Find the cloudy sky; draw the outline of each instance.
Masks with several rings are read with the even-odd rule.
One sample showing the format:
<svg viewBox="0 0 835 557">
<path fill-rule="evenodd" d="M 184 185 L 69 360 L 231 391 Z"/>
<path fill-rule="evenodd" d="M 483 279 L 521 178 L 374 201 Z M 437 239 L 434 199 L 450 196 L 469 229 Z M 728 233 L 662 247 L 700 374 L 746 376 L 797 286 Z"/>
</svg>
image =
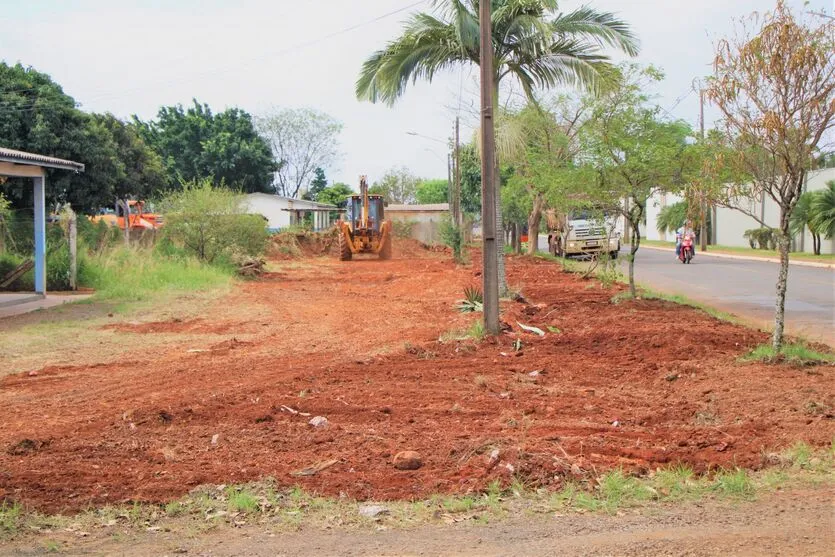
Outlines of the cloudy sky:
<svg viewBox="0 0 835 557">
<path fill-rule="evenodd" d="M 430 8 L 431 0 L 315 0 L 0 0 L 0 59 L 9 63 L 21 62 L 51 75 L 86 110 L 152 119 L 161 105 L 188 104 L 193 97 L 217 110 L 236 105 L 256 115 L 272 107 L 312 107 L 330 113 L 345 125 L 340 138 L 341 160 L 327 171 L 328 179 L 355 184 L 358 174 L 367 173 L 372 181 L 390 167 L 403 165 L 425 178 L 446 176 L 445 145 L 430 138 L 448 138 L 456 113 L 463 118 L 465 139 L 472 135 L 477 100 L 477 72 L 472 69 L 451 71 L 431 83 L 412 86 L 394 108 L 356 101 L 353 86 L 364 58 L 396 36 L 409 13 Z M 560 5 L 564 12 L 585 4 L 617 13 L 632 26 L 643 44 L 638 62 L 663 67 L 668 77 L 658 90 L 658 103 L 674 116 L 698 124 L 698 95 L 691 92 L 693 79 L 709 73 L 714 41 L 732 32 L 734 18 L 773 8 L 775 0 L 565 0 Z M 833 0 L 788 1 L 795 8 L 833 13 Z M 716 116 L 708 107 L 708 124 Z"/>
</svg>

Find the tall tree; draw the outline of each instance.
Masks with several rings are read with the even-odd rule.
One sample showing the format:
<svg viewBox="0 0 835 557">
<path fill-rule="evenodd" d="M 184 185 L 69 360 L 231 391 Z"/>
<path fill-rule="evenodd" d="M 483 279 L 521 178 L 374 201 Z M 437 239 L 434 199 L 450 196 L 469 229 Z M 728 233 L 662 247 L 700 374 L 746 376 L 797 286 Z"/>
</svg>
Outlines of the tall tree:
<svg viewBox="0 0 835 557">
<path fill-rule="evenodd" d="M 418 183 L 415 194 L 416 202 L 420 204 L 432 204 L 447 203 L 449 186 L 447 179 L 433 179 L 429 180 L 423 180 Z"/>
<path fill-rule="evenodd" d="M 405 166 L 398 168 L 393 168 L 389 170 L 369 188 L 369 192 L 382 195 L 387 203 L 398 204 L 410 204 L 415 203 L 417 187 L 420 181 L 420 179 L 409 171 Z"/>
<path fill-rule="evenodd" d="M 627 25 L 612 14 L 582 7 L 568 13 L 559 13 L 557 0 L 492 0 L 491 24 L 494 55 L 494 112 L 498 113 L 500 83 L 508 76 L 520 83 L 527 96 L 532 96 L 535 89 L 566 85 L 597 89 L 612 67 L 602 49 L 611 46 L 632 55 L 638 54 L 638 42 Z M 408 83 L 423 79 L 431 81 L 435 74 L 459 64 L 479 64 L 480 42 L 478 15 L 478 0 L 435 0 L 433 13 L 416 13 L 406 24 L 403 34 L 369 57 L 364 64 L 356 85 L 358 99 L 392 104 L 402 95 Z M 501 289 L 506 290 L 501 242 L 499 242 L 499 280 Z M 497 196 L 497 229 L 501 230 L 501 203 Z M 497 180 L 499 164 L 496 160 Z"/>
<path fill-rule="evenodd" d="M 314 177 L 310 184 L 309 189 L 302 195 L 302 199 L 313 201 L 317 200 L 318 194 L 327 187 L 327 179 L 324 171 L 321 167 L 317 167 L 314 171 Z"/>
<path fill-rule="evenodd" d="M 94 114 L 93 118 L 96 124 L 106 129 L 111 136 L 115 145 L 116 174 L 114 178 L 113 196 L 121 199 L 128 198 L 145 199 L 163 191 L 166 185 L 166 176 L 162 161 L 158 154 L 145 143 L 134 125 L 123 121 L 109 114 Z"/>
<path fill-rule="evenodd" d="M 716 203 L 737 209 L 768 227 L 761 215 L 751 209 L 751 200 L 769 197 L 779 208 L 777 236 L 781 264 L 776 286 L 775 323 L 771 346 L 778 351 L 782 348 L 784 337 L 784 320 L 789 260 L 791 217 L 800 198 L 806 174 L 813 163 L 813 157 L 825 133 L 835 124 L 835 21 L 815 16 L 797 16 L 780 0 L 774 10 L 742 21 L 735 37 L 720 41 L 717 46 L 714 73 L 708 84 L 707 95 L 723 114 L 727 139 L 736 148 L 737 156 L 727 161 L 744 169 L 752 178 L 750 182 L 734 184 L 718 189 Z"/>
<path fill-rule="evenodd" d="M 315 177 L 317 168 L 327 168 L 338 157 L 338 137 L 343 125 L 328 114 L 310 109 L 291 109 L 273 110 L 256 118 L 259 133 L 268 141 L 278 165 L 275 175 L 275 192 L 286 197 L 297 197 L 300 191 L 307 190 Z"/>
<path fill-rule="evenodd" d="M 315 200 L 316 201 L 322 203 L 334 205 L 340 208 L 345 208 L 347 204 L 347 197 L 355 193 L 349 185 L 342 183 L 336 183 L 331 186 L 325 188 L 319 192 Z"/>
<path fill-rule="evenodd" d="M 588 123 L 583 129 L 581 136 L 584 142 L 584 157 L 594 168 L 597 178 L 590 190 L 590 198 L 609 206 L 617 206 L 625 218 L 630 229 L 629 280 L 630 292 L 633 298 L 636 294 L 634 275 L 635 256 L 640 246 L 641 236 L 640 227 L 645 217 L 647 201 L 656 193 L 681 191 L 685 173 L 687 141 L 692 132 L 686 123 L 665 121 L 660 117 L 661 109 L 650 105 L 645 91 L 650 83 L 663 79 L 661 73 L 652 68 L 642 69 L 631 64 L 623 68 L 623 74 L 618 85 L 597 100 Z"/>
<path fill-rule="evenodd" d="M 268 144 L 255 130 L 251 116 L 241 109 L 231 108 L 216 114 L 205 104 L 201 104 L 195 99 L 192 106 L 186 109 L 181 105 L 161 107 L 156 121 L 144 122 L 134 116 L 134 123 L 143 138 L 161 157 L 166 170 L 169 189 L 178 189 L 183 182 L 200 181 L 209 177 L 215 185 L 225 184 L 246 193 L 272 191 L 272 173 L 276 167 Z"/>
<path fill-rule="evenodd" d="M 77 211 L 89 211 L 104 205 L 111 205 L 123 164 L 119 159 L 118 149 L 110 130 L 90 115 L 77 109 L 74 99 L 68 95 L 48 75 L 18 64 L 13 66 L 0 62 L 0 139 L 2 146 L 81 162 L 86 165 L 86 172 L 77 174 L 47 169 L 47 184 L 46 197 L 49 204 L 70 202 Z M 32 207 L 32 189 L 28 180 L 11 179 L 2 187 L 15 207 Z"/>
</svg>

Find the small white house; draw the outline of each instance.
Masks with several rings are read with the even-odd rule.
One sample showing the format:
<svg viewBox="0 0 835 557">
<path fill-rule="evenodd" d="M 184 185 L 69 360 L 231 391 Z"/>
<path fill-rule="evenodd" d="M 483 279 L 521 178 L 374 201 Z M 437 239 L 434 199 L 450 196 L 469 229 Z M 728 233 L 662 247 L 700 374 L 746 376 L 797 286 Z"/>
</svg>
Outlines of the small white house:
<svg viewBox="0 0 835 557">
<path fill-rule="evenodd" d="M 324 230 L 332 226 L 331 213 L 341 210 L 333 205 L 263 193 L 253 193 L 245 196 L 249 213 L 262 215 L 267 219 L 269 230 L 275 232 L 290 226 L 303 224 L 306 220 L 311 223 L 314 231 Z"/>
</svg>

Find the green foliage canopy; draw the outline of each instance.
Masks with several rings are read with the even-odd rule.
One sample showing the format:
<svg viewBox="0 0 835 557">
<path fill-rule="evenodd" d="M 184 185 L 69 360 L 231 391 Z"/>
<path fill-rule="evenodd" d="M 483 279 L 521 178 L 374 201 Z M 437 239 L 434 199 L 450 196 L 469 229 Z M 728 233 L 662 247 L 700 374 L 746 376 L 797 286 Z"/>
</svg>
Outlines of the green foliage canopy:
<svg viewBox="0 0 835 557">
<path fill-rule="evenodd" d="M 178 189 L 181 182 L 192 182 L 210 178 L 214 185 L 226 184 L 239 189 L 244 193 L 261 192 L 272 192 L 273 173 L 277 168 L 268 143 L 256 132 L 251 116 L 241 109 L 231 108 L 216 114 L 205 104 L 201 104 L 195 99 L 192 106 L 186 109 L 181 105 L 161 107 L 156 121 L 143 122 L 134 115 L 134 122 L 143 138 L 162 158 L 166 171 L 169 189 Z"/>
</svg>

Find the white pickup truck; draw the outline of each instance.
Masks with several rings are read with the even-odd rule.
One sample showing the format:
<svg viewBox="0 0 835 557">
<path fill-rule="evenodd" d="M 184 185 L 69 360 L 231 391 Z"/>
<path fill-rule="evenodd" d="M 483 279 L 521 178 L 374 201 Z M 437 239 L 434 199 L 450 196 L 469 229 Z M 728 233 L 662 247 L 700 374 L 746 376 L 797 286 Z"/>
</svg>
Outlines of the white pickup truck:
<svg viewBox="0 0 835 557">
<path fill-rule="evenodd" d="M 569 212 L 567 216 L 559 214 L 556 210 L 550 210 L 546 212 L 549 232 L 548 237 L 549 250 L 551 254 L 562 257 L 607 252 L 612 259 L 617 258 L 621 245 L 621 234 L 617 231 L 620 218 L 600 211 L 581 209 L 576 209 Z"/>
</svg>

